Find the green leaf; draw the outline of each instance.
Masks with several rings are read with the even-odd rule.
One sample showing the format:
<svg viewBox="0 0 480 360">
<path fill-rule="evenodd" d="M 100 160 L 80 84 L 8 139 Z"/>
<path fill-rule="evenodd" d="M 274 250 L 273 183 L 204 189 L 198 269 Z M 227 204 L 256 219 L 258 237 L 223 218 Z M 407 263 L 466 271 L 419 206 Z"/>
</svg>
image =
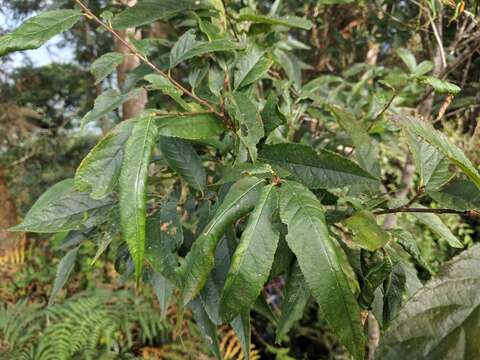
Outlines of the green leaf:
<svg viewBox="0 0 480 360">
<path fill-rule="evenodd" d="M 429 265 L 423 258 L 419 249 L 416 241 L 411 233 L 405 230 L 401 229 L 395 229 L 391 232 L 398 243 L 412 258 L 417 264 L 426 270 L 430 273 L 433 273 Z"/>
<path fill-rule="evenodd" d="M 429 72 L 433 69 L 434 66 L 432 62 L 427 60 L 420 63 L 415 69 L 413 73 L 413 75 L 418 76 L 416 77 L 421 76 Z"/>
<path fill-rule="evenodd" d="M 193 188 L 203 192 L 206 186 L 206 173 L 204 168 L 203 168 L 201 159 L 191 144 L 181 139 L 169 137 L 161 137 L 160 144 L 161 152 L 170 168 L 174 170 L 179 175 Z"/>
<path fill-rule="evenodd" d="M 52 291 L 49 298 L 48 305 L 52 305 L 55 299 L 59 292 L 63 287 L 68 279 L 74 267 L 76 260 L 79 247 L 80 246 L 78 246 L 68 251 L 66 255 L 61 259 L 58 265 L 56 274 L 53 286 Z"/>
<path fill-rule="evenodd" d="M 257 203 L 249 218 L 248 222 L 233 256 L 232 261 L 222 293 L 220 303 L 220 313 L 223 319 L 230 321 L 237 315 L 249 310 L 254 303 L 267 279 L 272 265 L 279 238 L 279 232 L 273 228 L 273 219 L 278 209 L 278 198 L 275 186 L 271 184 L 263 188 Z"/>
<path fill-rule="evenodd" d="M 111 198 L 107 198 L 100 200 L 95 200 L 90 197 L 88 193 L 74 191 L 73 186 L 73 179 L 68 179 L 54 185 L 45 192 L 37 201 L 26 215 L 22 223 L 9 229 L 9 231 L 22 231 L 42 233 L 49 233 L 88 228 L 102 223 L 108 220 L 107 216 L 116 202 Z"/>
<path fill-rule="evenodd" d="M 382 339 L 376 358 L 384 360 L 407 359 L 445 360 L 454 359 L 473 359 L 480 353 L 478 337 L 478 322 L 480 306 L 480 247 L 476 245 L 458 256 L 444 266 L 438 275 L 430 281 L 409 300 L 391 324 Z"/>
<path fill-rule="evenodd" d="M 236 334 L 238 340 L 239 340 L 243 353 L 243 359 L 248 360 L 250 359 L 251 335 L 250 313 L 246 312 L 237 316 L 231 323 L 231 325 Z"/>
<path fill-rule="evenodd" d="M 458 180 L 448 184 L 438 191 L 432 191 L 428 192 L 429 196 L 441 205 L 443 206 L 461 211 L 474 210 L 480 210 L 480 191 L 471 181 L 465 180 Z"/>
<path fill-rule="evenodd" d="M 195 240 L 191 249 L 187 255 L 184 262 L 178 272 L 183 281 L 182 292 L 182 303 L 186 304 L 196 296 L 203 287 L 214 264 L 215 249 L 226 228 L 251 210 L 255 205 L 257 201 L 260 189 L 265 181 L 254 177 L 247 177 L 236 182 L 231 188 L 220 206 L 217 210 L 213 218 L 202 232 L 199 238 Z"/>
<path fill-rule="evenodd" d="M 428 227 L 434 233 L 441 238 L 442 238 L 451 246 L 455 248 L 463 248 L 463 245 L 443 222 L 440 217 L 432 213 L 411 213 L 416 219 Z M 417 204 L 414 205 L 417 207 L 424 207 Z"/>
<path fill-rule="evenodd" d="M 248 97 L 247 95 L 236 91 L 231 97 L 227 98 L 227 108 L 230 115 L 238 124 L 239 129 L 237 133 L 240 139 L 248 151 L 253 162 L 255 162 L 257 158 L 257 148 L 256 146 L 264 135 L 263 123 L 259 113 L 256 107 Z"/>
<path fill-rule="evenodd" d="M 42 13 L 29 19 L 13 32 L 0 37 L 0 57 L 9 53 L 22 50 L 35 49 L 41 46 L 51 38 L 60 33 L 69 29 L 79 20 L 82 14 L 79 10 L 55 10 Z"/>
<path fill-rule="evenodd" d="M 173 296 L 174 286 L 167 278 L 156 272 L 153 272 L 152 279 L 152 285 L 160 307 L 161 318 L 163 321 L 166 317 L 168 307 L 171 301 Z"/>
<path fill-rule="evenodd" d="M 374 215 L 369 210 L 359 210 L 352 216 L 345 220 L 345 225 L 354 233 L 354 242 L 360 247 L 369 251 L 374 251 L 384 246 L 390 240 L 389 234 L 380 226 L 378 224 Z"/>
<path fill-rule="evenodd" d="M 291 143 L 267 145 L 260 147 L 259 158 L 264 161 L 281 166 L 291 172 L 295 179 L 302 182 L 306 186 L 310 188 L 338 188 L 350 185 L 361 184 L 375 184 L 379 181 L 355 163 L 348 159 L 335 153 L 326 150 L 322 150 L 319 155 L 312 147 L 306 145 Z"/>
<path fill-rule="evenodd" d="M 95 84 L 97 84 L 115 70 L 117 66 L 123 62 L 124 58 L 124 54 L 116 52 L 110 52 L 103 55 L 92 63 L 90 70 L 93 75 L 95 76 L 96 80 Z"/>
<path fill-rule="evenodd" d="M 240 88 L 248 85 L 254 82 L 264 75 L 268 69 L 271 64 L 271 60 L 264 58 L 265 51 L 255 45 L 248 48 L 246 52 L 239 60 L 237 65 L 237 69 L 234 74 L 234 88 Z"/>
<path fill-rule="evenodd" d="M 403 48 L 399 48 L 396 50 L 397 54 L 405 64 L 410 72 L 410 73 L 414 73 L 417 67 L 417 65 L 415 57 L 409 49 Z"/>
<path fill-rule="evenodd" d="M 119 179 L 120 187 L 120 193 L 119 197 L 121 228 L 135 266 L 137 284 L 141 277 L 143 265 L 146 239 L 146 201 L 148 170 L 154 145 L 157 137 L 157 130 L 152 116 L 147 116 L 136 121 L 133 127 L 132 132 L 126 144 L 124 157 Z"/>
<path fill-rule="evenodd" d="M 213 353 L 216 360 L 222 360 L 222 357 L 217 333 L 217 329 L 208 316 L 199 298 L 193 300 L 190 304 L 195 320 L 203 335 L 206 343 Z"/>
<path fill-rule="evenodd" d="M 218 136 L 225 130 L 223 127 L 221 122 L 212 115 L 206 114 L 199 114 L 201 115 L 156 117 L 156 122 L 159 135 L 172 137 L 176 137 L 191 140 L 207 139 Z"/>
<path fill-rule="evenodd" d="M 136 27 L 143 25 L 149 24 L 157 20 L 165 20 L 189 10 L 194 10 L 204 8 L 206 1 L 184 0 L 141 0 L 134 6 L 128 8 L 113 18 L 112 26 L 119 29 L 123 28 Z"/>
<path fill-rule="evenodd" d="M 280 216 L 282 220 L 288 227 L 287 243 L 296 257 L 309 288 L 319 305 L 321 313 L 336 334 L 355 359 L 359 360 L 363 359 L 365 341 L 358 303 L 350 288 L 348 280 L 340 265 L 340 247 L 330 238 L 324 215 L 324 211 L 319 201 L 309 190 L 299 183 L 288 181 L 282 181 L 280 192 Z"/>
<path fill-rule="evenodd" d="M 133 98 L 139 97 L 143 89 L 134 89 L 127 93 L 123 94 L 116 90 L 111 89 L 104 92 L 97 97 L 94 103 L 93 109 L 88 112 L 81 120 L 81 127 L 82 129 L 89 123 L 97 120 L 107 115 L 111 112 L 119 107 L 125 102 Z"/>
<path fill-rule="evenodd" d="M 455 95 L 459 93 L 462 89 L 460 87 L 454 84 L 437 78 L 432 76 L 425 76 L 420 78 L 420 81 L 425 84 L 430 85 L 436 92 L 441 93 L 447 93 Z"/>
<path fill-rule="evenodd" d="M 275 93 L 272 91 L 269 95 L 265 104 L 261 112 L 261 117 L 263 121 L 265 130 L 265 134 L 268 134 L 274 130 L 279 126 L 285 124 L 284 118 L 278 109 L 278 99 Z"/>
<path fill-rule="evenodd" d="M 460 168 L 474 183 L 480 190 L 480 175 L 475 167 L 460 148 L 450 142 L 445 134 L 433 128 L 429 123 L 410 117 L 397 115 L 393 115 L 393 118 L 396 124 L 397 124 L 406 130 L 415 134 L 435 148 L 448 158 L 452 162 Z"/>
<path fill-rule="evenodd" d="M 238 50 L 243 48 L 243 46 L 231 40 L 225 39 L 220 39 L 209 42 L 201 41 L 197 41 L 193 30 L 189 30 L 182 35 L 172 48 L 170 54 L 170 68 L 174 67 L 180 63 L 191 58 L 214 52 Z"/>
<path fill-rule="evenodd" d="M 161 75 L 157 74 L 149 74 L 145 76 L 145 80 L 146 80 L 152 84 L 151 87 L 152 90 L 158 90 L 170 97 L 177 103 L 185 110 L 188 111 L 192 110 L 192 108 L 186 101 L 182 99 L 183 92 L 177 88 L 165 77 Z"/>
<path fill-rule="evenodd" d="M 309 20 L 295 16 L 270 16 L 254 14 L 242 14 L 238 17 L 238 21 L 247 21 L 255 23 L 267 24 L 272 25 L 279 25 L 289 27 L 298 28 L 306 30 L 310 30 L 313 24 Z"/>
<path fill-rule="evenodd" d="M 121 122 L 104 136 L 82 161 L 77 170 L 75 176 L 75 188 L 80 191 L 90 192 L 90 196 L 94 199 L 102 199 L 111 193 L 118 182 L 118 179 L 124 155 L 124 147 L 131 133 L 136 120 L 132 119 Z"/>
<path fill-rule="evenodd" d="M 450 180 L 453 175 L 449 168 L 450 162 L 442 153 L 418 136 L 412 133 L 406 132 L 406 137 L 408 145 L 412 153 L 415 163 L 417 171 L 420 176 L 420 186 L 424 186 L 428 190 L 436 190 Z"/>
<path fill-rule="evenodd" d="M 302 318 L 308 300 L 310 296 L 310 292 L 297 261 L 291 267 L 286 284 L 284 297 L 281 309 L 281 315 L 276 328 L 276 342 L 280 343 L 284 338 L 296 322 Z"/>
</svg>

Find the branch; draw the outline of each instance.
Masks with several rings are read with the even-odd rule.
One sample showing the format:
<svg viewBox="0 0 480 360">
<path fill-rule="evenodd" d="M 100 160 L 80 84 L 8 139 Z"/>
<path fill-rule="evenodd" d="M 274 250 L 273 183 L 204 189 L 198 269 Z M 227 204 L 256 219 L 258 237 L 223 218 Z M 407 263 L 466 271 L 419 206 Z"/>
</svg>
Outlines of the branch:
<svg viewBox="0 0 480 360">
<path fill-rule="evenodd" d="M 461 215 L 475 219 L 480 219 L 480 212 L 473 210 L 468 210 L 464 211 L 446 208 L 434 208 L 436 209 L 428 208 L 417 208 L 401 207 L 396 208 L 383 210 L 379 210 L 372 213 L 378 215 L 390 214 L 395 213 L 423 213 L 446 214 L 456 214 Z"/>
<path fill-rule="evenodd" d="M 138 52 L 136 48 L 126 41 L 109 25 L 108 25 L 98 18 L 87 6 L 83 4 L 81 0 L 74 0 L 82 9 L 87 17 L 88 18 L 94 21 L 110 33 L 120 42 L 132 52 L 132 54 L 136 56 L 147 65 L 156 72 L 166 78 L 177 88 L 199 103 L 207 107 L 211 113 L 213 113 L 223 119 L 225 118 L 225 115 L 221 113 L 216 111 L 214 107 L 207 101 L 201 98 L 186 88 L 170 76 L 170 74 L 165 72 L 160 69 L 155 65 L 144 55 Z"/>
</svg>

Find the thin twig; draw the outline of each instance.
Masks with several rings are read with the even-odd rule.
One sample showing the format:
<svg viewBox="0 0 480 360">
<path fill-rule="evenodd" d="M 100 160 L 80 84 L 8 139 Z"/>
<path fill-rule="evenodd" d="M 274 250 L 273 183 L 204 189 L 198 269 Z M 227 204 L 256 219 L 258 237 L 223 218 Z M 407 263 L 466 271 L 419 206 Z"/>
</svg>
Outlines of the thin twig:
<svg viewBox="0 0 480 360">
<path fill-rule="evenodd" d="M 372 213 L 376 215 L 381 215 L 395 213 L 424 213 L 445 214 L 456 214 L 466 216 L 472 218 L 480 219 L 480 212 L 473 210 L 468 210 L 464 211 L 446 208 L 411 208 L 402 206 L 402 207 L 390 209 L 382 210 L 378 210 Z"/>
<path fill-rule="evenodd" d="M 207 111 L 188 112 L 170 112 L 154 111 L 155 115 L 160 116 L 174 116 L 178 117 L 189 116 L 201 115 L 206 114 L 212 114 L 213 112 L 209 110 L 205 110 Z"/>
<path fill-rule="evenodd" d="M 186 88 L 170 76 L 170 74 L 165 72 L 160 69 L 150 61 L 147 57 L 140 53 L 139 53 L 137 49 L 125 40 L 110 26 L 105 23 L 96 16 L 87 6 L 83 4 L 81 0 L 74 0 L 82 9 L 86 13 L 87 18 L 91 19 L 110 33 L 136 56 L 156 72 L 168 79 L 172 84 L 184 93 L 201 104 L 207 107 L 210 111 L 218 116 L 223 119 L 225 117 L 224 114 L 217 112 L 213 106 L 206 100 L 201 98 Z"/>
</svg>

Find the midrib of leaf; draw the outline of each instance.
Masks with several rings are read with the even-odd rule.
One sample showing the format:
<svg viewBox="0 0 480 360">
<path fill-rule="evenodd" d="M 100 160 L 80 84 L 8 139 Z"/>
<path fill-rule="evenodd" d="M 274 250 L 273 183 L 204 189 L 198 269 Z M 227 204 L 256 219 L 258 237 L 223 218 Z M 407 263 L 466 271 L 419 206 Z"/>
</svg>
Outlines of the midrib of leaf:
<svg viewBox="0 0 480 360">
<path fill-rule="evenodd" d="M 208 236 L 210 232 L 223 217 L 226 212 L 233 207 L 254 188 L 260 183 L 261 183 L 265 180 L 261 179 L 252 185 L 244 192 L 237 198 L 233 201 L 232 200 L 232 205 L 229 206 L 224 209 L 218 216 L 214 216 L 214 218 L 210 226 L 205 230 L 204 235 L 204 236 Z"/>
<path fill-rule="evenodd" d="M 298 212 L 305 210 L 306 215 L 310 215 L 309 214 L 308 208 L 312 208 L 316 210 L 317 207 L 310 205 L 303 205 L 298 197 L 297 193 L 292 189 L 293 196 L 300 205 L 297 211 Z M 316 230 L 318 230 L 311 218 L 311 216 L 307 216 L 308 220 L 307 220 L 315 230 L 319 239 L 321 239 L 321 234 Z M 325 246 L 323 246 L 322 251 L 325 255 L 327 259 L 330 268 L 333 269 L 332 262 L 325 249 Z M 338 289 L 343 289 L 340 285 L 339 279 L 337 275 L 337 271 L 332 271 L 334 275 L 336 283 Z M 346 313 L 350 314 L 350 312 L 343 296 L 341 296 L 342 300 L 342 304 Z M 349 316 L 349 325 L 352 330 L 351 333 L 356 335 L 355 328 L 351 320 L 351 316 Z M 327 241 L 331 241 L 328 238 Z M 288 183 L 285 185 L 289 186 Z M 342 271 L 341 269 L 338 271 Z"/>
<path fill-rule="evenodd" d="M 55 24 L 52 25 L 48 27 L 42 26 L 36 23 L 33 22 L 28 25 L 33 25 L 42 29 L 43 30 L 32 30 L 32 31 L 21 34 L 21 36 L 36 35 L 40 34 L 40 35 L 51 30 L 59 25 L 59 23 Z M 76 17 L 80 17 L 80 13 L 75 13 L 77 14 L 72 14 L 62 20 L 62 23 L 64 23 L 71 18 Z"/>
</svg>

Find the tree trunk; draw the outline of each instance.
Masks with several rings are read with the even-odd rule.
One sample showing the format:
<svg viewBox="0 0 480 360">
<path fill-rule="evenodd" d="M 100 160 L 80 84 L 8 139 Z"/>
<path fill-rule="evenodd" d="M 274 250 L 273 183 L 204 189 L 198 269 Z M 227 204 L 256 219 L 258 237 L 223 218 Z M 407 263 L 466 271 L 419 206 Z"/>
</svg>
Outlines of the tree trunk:
<svg viewBox="0 0 480 360">
<path fill-rule="evenodd" d="M 136 56 L 132 55 L 130 51 L 122 42 L 115 40 L 115 49 L 116 51 L 125 55 L 124 61 L 117 67 L 117 76 L 120 89 L 124 88 L 127 73 L 140 65 L 140 60 Z M 134 117 L 144 110 L 147 100 L 147 94 L 146 90 L 142 90 L 141 94 L 139 97 L 128 100 L 122 106 L 122 116 L 124 120 Z M 136 39 L 141 39 L 141 32 L 132 28 L 116 31 L 126 42 L 130 43 L 129 37 L 133 37 Z M 124 5 L 131 6 L 136 4 L 137 0 L 120 0 L 120 3 Z"/>
</svg>

